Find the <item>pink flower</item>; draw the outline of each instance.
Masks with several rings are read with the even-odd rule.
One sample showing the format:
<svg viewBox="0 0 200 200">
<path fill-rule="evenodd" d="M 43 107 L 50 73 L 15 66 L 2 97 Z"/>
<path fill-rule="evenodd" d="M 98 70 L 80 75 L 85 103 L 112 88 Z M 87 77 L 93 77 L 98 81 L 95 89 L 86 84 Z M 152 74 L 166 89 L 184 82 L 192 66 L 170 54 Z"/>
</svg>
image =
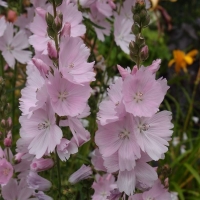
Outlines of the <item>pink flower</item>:
<svg viewBox="0 0 200 200">
<path fill-rule="evenodd" d="M 48 158 L 42 158 L 38 159 L 34 159 L 31 164 L 30 167 L 30 169 L 36 172 L 39 172 L 47 170 L 53 167 L 54 163 L 52 159 Z"/>
<path fill-rule="evenodd" d="M 3 36 L 4 32 L 5 31 L 7 26 L 6 21 L 4 16 L 0 18 L 0 37 Z"/>
<path fill-rule="evenodd" d="M 29 42 L 32 46 L 33 44 L 34 49 L 43 53 L 43 54 L 47 54 L 47 44 L 51 39 L 48 37 L 47 32 L 47 25 L 45 19 L 45 17 L 46 11 L 41 8 L 37 8 L 36 10 L 36 14 L 33 21 L 30 25 L 30 30 L 33 34 L 33 35 L 29 37 Z"/>
<path fill-rule="evenodd" d="M 105 171 L 106 173 L 106 169 L 104 165 L 103 166 L 104 161 L 101 154 L 100 155 L 99 149 L 96 148 L 92 153 L 91 156 L 91 160 L 92 164 L 96 170 Z"/>
<path fill-rule="evenodd" d="M 159 200 L 171 200 L 171 196 L 169 192 L 164 187 L 161 183 L 159 179 L 158 179 L 150 190 L 143 192 L 145 193 L 140 194 L 136 194 L 132 196 L 130 196 L 128 200 L 144 200 L 148 199 Z"/>
<path fill-rule="evenodd" d="M 13 24 L 9 23 L 8 23 L 5 31 L 4 34 L 0 39 L 0 49 L 5 60 L 8 64 L 10 67 L 14 68 L 15 63 L 15 59 L 21 63 L 24 64 L 28 62 L 32 53 L 30 51 L 24 50 L 22 50 L 26 48 L 30 46 L 29 45 L 27 37 L 25 32 L 24 31 L 20 31 L 13 37 L 14 32 L 13 28 Z"/>
<path fill-rule="evenodd" d="M 92 173 L 91 167 L 88 166 L 82 165 L 80 169 L 75 172 L 69 177 L 69 181 L 71 184 L 75 184 L 80 181 L 85 179 L 89 178 Z"/>
<path fill-rule="evenodd" d="M 118 78 L 115 82 L 114 84 L 111 84 L 108 90 L 108 95 L 109 99 L 107 100 L 105 100 L 100 103 L 98 115 L 98 120 L 99 120 L 101 125 L 103 125 L 122 119 L 125 115 L 125 109 L 124 105 L 122 101 L 123 96 L 122 93 L 123 83 L 122 78 Z"/>
<path fill-rule="evenodd" d="M 35 172 L 30 171 L 27 177 L 27 181 L 29 188 L 31 188 L 35 190 L 44 191 L 45 191 L 49 190 L 52 185 L 51 182 L 46 179 L 44 179 L 44 178 L 40 176 Z"/>
<path fill-rule="evenodd" d="M 131 27 L 133 23 L 123 18 L 124 17 L 116 14 L 115 13 L 114 30 L 114 35 L 116 44 L 127 54 L 129 54 L 129 43 L 135 39 L 135 37 L 132 33 L 131 35 Z"/>
<path fill-rule="evenodd" d="M 109 173 L 113 173 L 119 171 L 117 183 L 120 192 L 124 192 L 128 195 L 133 194 L 134 190 L 135 192 L 135 187 L 142 189 L 142 190 L 147 189 L 152 186 L 157 179 L 158 177 L 156 172 L 154 168 L 152 168 L 149 164 L 145 163 L 148 162 L 152 160 L 148 155 L 142 152 L 141 153 L 141 158 L 136 160 L 136 164 L 134 168 L 132 170 L 128 170 L 120 171 L 119 161 L 119 157 L 117 153 L 114 154 L 108 157 L 103 157 L 104 161 L 104 165 Z"/>
<path fill-rule="evenodd" d="M 47 85 L 49 96 L 50 96 L 51 104 L 54 110 L 58 115 L 63 116 L 75 116 L 79 114 L 85 109 L 87 102 L 88 99 L 90 95 L 91 89 L 89 85 L 88 84 L 83 86 L 74 84 L 65 79 L 61 77 L 60 73 L 58 71 L 54 71 L 54 77 L 53 75 L 49 75 L 49 84 Z"/>
<path fill-rule="evenodd" d="M 79 38 L 65 37 L 62 41 L 60 45 L 59 62 L 59 69 L 62 74 L 64 78 L 73 83 L 77 84 L 81 84 L 90 82 L 95 80 L 94 76 L 96 75 L 93 71 L 94 62 L 90 63 L 86 62 L 90 54 L 90 50 L 86 47 L 82 40 Z M 71 49 L 71 51 L 66 52 L 66 49 Z"/>
<path fill-rule="evenodd" d="M 8 7 L 8 4 L 2 0 L 0 0 L 0 6 L 7 7 Z"/>
<path fill-rule="evenodd" d="M 41 62 L 37 62 L 38 66 L 41 70 L 40 72 L 34 65 L 30 63 L 27 67 L 27 76 L 28 74 L 26 86 L 25 88 L 21 90 L 22 97 L 19 99 L 20 103 L 20 105 L 19 107 L 22 112 L 22 115 L 28 115 L 29 118 L 32 115 L 33 111 L 33 109 L 31 110 L 32 107 L 36 107 L 36 104 L 38 100 L 37 98 L 37 94 L 43 86 L 45 83 L 45 81 L 41 74 L 41 73 L 46 72 L 46 70 L 41 64 Z"/>
<path fill-rule="evenodd" d="M 11 177 L 12 177 L 13 173 L 13 168 L 11 164 L 4 158 L 0 159 L 0 184 L 7 184 Z"/>
<path fill-rule="evenodd" d="M 66 0 L 64 0 L 62 4 L 58 9 L 63 15 L 63 27 L 66 22 L 70 24 L 71 26 L 71 37 L 76 37 L 84 35 L 86 31 L 85 25 L 81 24 L 82 22 L 82 13 L 79 11 L 78 10 L 77 5 L 75 5 L 72 3 L 68 3 L 68 1 Z"/>
<path fill-rule="evenodd" d="M 83 126 L 80 120 L 76 117 L 68 117 L 70 116 L 66 117 L 69 119 L 65 120 L 61 120 L 59 125 L 62 126 L 69 126 L 70 129 L 72 134 L 73 134 L 73 137 L 70 142 L 73 143 L 75 143 L 78 147 L 82 145 L 86 142 L 90 140 L 90 134 Z"/>
<path fill-rule="evenodd" d="M 35 111 L 29 119 L 25 116 L 21 116 L 19 120 L 22 126 L 20 131 L 20 135 L 22 139 L 30 139 L 30 143 L 28 147 L 30 155 L 31 154 L 35 154 L 37 159 L 41 158 L 46 152 L 49 153 L 53 152 L 56 146 L 56 145 L 60 144 L 62 136 L 62 132 L 60 128 L 56 125 L 56 121 L 55 114 L 52 109 L 49 102 L 47 102 L 43 107 Z"/>
<path fill-rule="evenodd" d="M 75 143 L 72 141 L 70 141 L 64 138 L 63 139 L 62 137 L 61 142 L 58 146 L 57 144 L 57 151 L 59 158 L 63 161 L 64 161 L 68 160 L 71 154 L 74 154 L 78 152 L 78 148 L 76 144 L 77 143 Z"/>
<path fill-rule="evenodd" d="M 150 117 L 157 112 L 160 104 L 163 101 L 165 93 L 166 93 L 166 89 L 168 89 L 165 79 L 164 80 L 156 81 L 154 75 L 150 74 L 148 70 L 144 70 L 144 68 L 140 68 L 133 76 L 128 76 L 124 81 L 123 90 L 123 94 L 124 96 L 123 101 L 125 105 L 126 111 L 133 114 L 134 116 L 138 116 L 140 117 L 144 116 L 146 117 Z"/>
<path fill-rule="evenodd" d="M 140 158 L 140 149 L 136 141 L 135 135 L 133 131 L 134 129 L 134 125 L 132 116 L 128 114 L 123 119 L 123 120 L 111 123 L 104 126 L 99 125 L 99 130 L 96 132 L 95 139 L 96 144 L 99 146 L 99 150 L 103 157 L 108 157 L 117 152 L 119 157 L 119 169 L 122 171 L 127 170 L 129 171 L 135 168 L 135 160 L 139 158 Z"/>
<path fill-rule="evenodd" d="M 160 159 L 163 153 L 167 152 L 168 148 L 167 147 L 165 147 L 169 145 L 167 141 L 169 141 L 171 136 L 172 136 L 173 131 L 169 129 L 173 129 L 173 124 L 171 123 L 172 115 L 171 117 L 171 112 L 167 111 L 163 111 L 158 113 L 149 118 L 145 117 L 138 118 L 140 117 L 136 117 L 134 118 L 135 124 L 134 129 L 135 135 L 136 133 L 137 142 L 142 150 L 143 151 L 147 153 L 153 160 L 157 160 Z"/>
<path fill-rule="evenodd" d="M 109 36 L 111 31 L 111 24 L 107 21 L 105 16 L 103 14 L 99 13 L 97 8 L 94 4 L 90 9 L 91 9 L 91 14 L 89 16 L 90 20 L 94 23 L 99 25 L 97 26 L 103 27 L 101 28 L 95 27 L 95 26 L 93 27 L 97 35 L 97 38 L 102 41 L 106 40 L 104 35 Z"/>
<path fill-rule="evenodd" d="M 115 182 L 115 177 L 111 174 L 105 174 L 102 176 L 101 177 L 98 173 L 95 178 L 96 180 L 97 181 L 93 183 L 92 187 L 95 191 L 92 197 L 92 200 L 107 200 L 110 195 L 112 190 L 113 190 L 118 187 L 117 186 Z"/>
<path fill-rule="evenodd" d="M 3 186 L 2 189 L 2 197 L 6 200 L 14 200 L 18 199 L 23 200 L 29 200 L 29 199 L 32 195 L 34 190 L 29 188 L 28 187 L 27 183 L 25 178 L 22 178 L 19 183 L 18 183 L 16 179 L 10 179 L 10 180 L 7 185 Z"/>
</svg>

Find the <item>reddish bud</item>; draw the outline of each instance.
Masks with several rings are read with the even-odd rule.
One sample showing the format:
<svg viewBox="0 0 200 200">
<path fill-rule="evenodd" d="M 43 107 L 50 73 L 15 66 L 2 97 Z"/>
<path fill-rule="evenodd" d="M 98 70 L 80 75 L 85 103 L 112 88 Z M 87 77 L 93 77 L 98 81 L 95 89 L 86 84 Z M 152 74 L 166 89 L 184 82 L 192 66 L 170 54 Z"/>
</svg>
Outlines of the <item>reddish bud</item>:
<svg viewBox="0 0 200 200">
<path fill-rule="evenodd" d="M 47 48 L 48 54 L 50 58 L 55 58 L 56 60 L 57 56 L 57 51 L 54 43 L 52 42 L 54 41 L 50 41 L 49 43 L 48 41 Z"/>
<path fill-rule="evenodd" d="M 68 35 L 70 38 L 71 32 L 71 24 L 67 22 L 64 24 L 63 30 L 62 28 L 61 36 L 67 37 Z"/>
<path fill-rule="evenodd" d="M 33 63 L 37 68 L 40 72 L 40 73 L 43 77 L 47 74 L 50 69 L 48 65 L 45 64 L 41 59 L 33 58 L 32 61 Z"/>
<path fill-rule="evenodd" d="M 11 138 L 6 138 L 5 137 L 4 142 L 5 147 L 11 147 L 12 142 Z"/>
</svg>

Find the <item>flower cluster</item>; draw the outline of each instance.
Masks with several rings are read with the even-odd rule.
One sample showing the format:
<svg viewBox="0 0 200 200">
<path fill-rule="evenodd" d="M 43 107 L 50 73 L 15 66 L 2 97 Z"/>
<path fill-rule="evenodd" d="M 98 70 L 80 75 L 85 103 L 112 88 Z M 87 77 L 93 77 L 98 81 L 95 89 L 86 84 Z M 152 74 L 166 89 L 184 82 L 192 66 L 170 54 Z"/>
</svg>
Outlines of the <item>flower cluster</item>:
<svg viewBox="0 0 200 200">
<path fill-rule="evenodd" d="M 158 60 L 153 62 L 151 66 L 145 68 L 143 66 L 139 69 L 135 66 L 131 72 L 129 68 L 124 69 L 120 66 L 117 66 L 122 77 L 119 77 L 114 84 L 112 84 L 108 90 L 108 99 L 104 100 L 100 105 L 100 110 L 98 114 L 99 125 L 95 137 L 95 141 L 98 146 L 104 162 L 104 166 L 109 173 L 113 173 L 118 172 L 118 177 L 117 184 L 120 192 L 124 192 L 128 195 L 133 194 L 135 187 L 146 189 L 153 186 L 154 182 L 158 179 L 156 172 L 147 162 L 163 158 L 163 154 L 168 150 L 168 142 L 172 134 L 173 125 L 171 122 L 171 112 L 167 111 L 158 112 L 160 103 L 162 102 L 168 88 L 166 80 L 162 78 L 155 80 L 155 73 L 159 68 L 160 60 Z"/>
</svg>

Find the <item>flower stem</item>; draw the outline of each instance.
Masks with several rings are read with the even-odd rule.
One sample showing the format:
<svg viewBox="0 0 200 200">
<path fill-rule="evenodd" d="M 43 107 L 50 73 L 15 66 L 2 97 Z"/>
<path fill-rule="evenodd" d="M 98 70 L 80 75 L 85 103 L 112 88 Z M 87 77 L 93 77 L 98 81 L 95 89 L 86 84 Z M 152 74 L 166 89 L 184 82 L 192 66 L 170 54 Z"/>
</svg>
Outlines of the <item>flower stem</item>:
<svg viewBox="0 0 200 200">
<path fill-rule="evenodd" d="M 60 164 L 60 160 L 58 155 L 56 151 L 56 160 L 57 172 L 58 182 L 58 186 L 59 198 L 58 199 L 60 200 L 61 198 L 61 177 Z"/>
</svg>

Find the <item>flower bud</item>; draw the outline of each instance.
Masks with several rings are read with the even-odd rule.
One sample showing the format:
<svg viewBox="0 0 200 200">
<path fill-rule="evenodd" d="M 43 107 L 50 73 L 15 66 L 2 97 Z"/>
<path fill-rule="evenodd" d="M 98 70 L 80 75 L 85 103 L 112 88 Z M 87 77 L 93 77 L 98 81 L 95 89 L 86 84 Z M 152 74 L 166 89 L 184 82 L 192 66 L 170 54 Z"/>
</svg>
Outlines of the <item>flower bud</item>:
<svg viewBox="0 0 200 200">
<path fill-rule="evenodd" d="M 140 58 L 141 56 L 142 61 L 145 61 L 147 59 L 149 55 L 148 50 L 148 46 L 146 45 L 142 48 Z"/>
<path fill-rule="evenodd" d="M 50 70 L 49 66 L 44 63 L 41 59 L 33 58 L 32 61 L 35 66 L 36 66 L 39 71 L 42 77 L 43 76 L 44 77 L 48 72 Z"/>
<path fill-rule="evenodd" d="M 67 22 L 66 22 L 62 30 L 61 35 L 61 36 L 65 37 L 69 36 L 70 38 L 71 34 L 71 24 Z"/>
<path fill-rule="evenodd" d="M 14 157 L 15 161 L 20 162 L 21 162 L 21 159 L 24 154 L 25 153 L 17 153 Z"/>
<path fill-rule="evenodd" d="M 58 57 L 57 52 L 55 45 L 53 41 L 49 41 L 47 45 L 47 49 L 49 57 L 53 59 L 56 59 Z"/>
<path fill-rule="evenodd" d="M 7 147 L 11 147 L 12 142 L 11 138 L 5 138 L 4 141 L 4 146 Z"/>
<path fill-rule="evenodd" d="M 82 165 L 80 169 L 73 173 L 69 178 L 69 182 L 73 184 L 74 184 L 82 180 L 89 178 L 92 173 L 91 167 L 83 165 Z"/>
<path fill-rule="evenodd" d="M 6 120 L 4 119 L 2 119 L 1 123 L 1 127 L 5 129 L 6 127 Z"/>
<path fill-rule="evenodd" d="M 10 129 L 12 126 L 12 120 L 10 116 L 7 120 L 7 125 Z"/>
<path fill-rule="evenodd" d="M 54 163 L 52 159 L 48 158 L 47 159 L 41 158 L 39 159 L 37 159 L 33 160 L 30 166 L 30 169 L 36 172 L 44 171 L 49 169 L 53 167 Z"/>
<path fill-rule="evenodd" d="M 45 18 L 48 26 L 51 27 L 52 27 L 54 21 L 54 17 L 48 12 L 48 14 L 47 12 Z"/>
<path fill-rule="evenodd" d="M 148 15 L 142 20 L 141 21 L 141 26 L 144 28 L 148 26 L 150 22 L 150 15 Z"/>
<path fill-rule="evenodd" d="M 58 14 L 55 18 L 52 26 L 53 30 L 58 33 L 58 31 L 59 33 L 62 27 L 63 15 L 62 14 Z"/>
<path fill-rule="evenodd" d="M 132 31 L 134 35 L 136 35 L 140 33 L 140 28 L 138 24 L 134 23 L 132 27 Z"/>
<path fill-rule="evenodd" d="M 63 0 L 55 0 L 56 7 L 60 6 L 62 4 Z"/>
</svg>

